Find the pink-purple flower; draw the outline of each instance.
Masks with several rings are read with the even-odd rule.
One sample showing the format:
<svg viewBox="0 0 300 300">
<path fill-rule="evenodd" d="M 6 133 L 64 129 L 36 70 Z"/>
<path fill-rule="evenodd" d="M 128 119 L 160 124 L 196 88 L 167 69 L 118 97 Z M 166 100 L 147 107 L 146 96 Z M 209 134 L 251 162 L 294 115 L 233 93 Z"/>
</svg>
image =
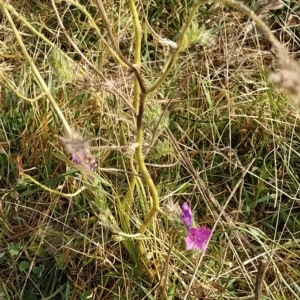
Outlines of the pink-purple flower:
<svg viewBox="0 0 300 300">
<path fill-rule="evenodd" d="M 185 201 L 182 206 L 182 213 L 180 214 L 180 218 L 183 223 L 187 226 L 188 230 L 188 234 L 186 238 L 186 249 L 189 250 L 194 249 L 198 249 L 202 251 L 205 251 L 212 232 L 211 230 L 203 226 L 199 228 L 191 228 L 193 218 L 191 209 Z"/>
<path fill-rule="evenodd" d="M 94 169 L 95 159 L 93 155 L 91 153 L 89 147 L 89 141 L 83 138 L 80 133 L 74 130 L 72 130 L 70 135 L 69 137 L 59 136 L 58 135 L 59 138 L 63 143 L 67 152 L 72 155 L 72 161 L 77 164 L 81 165 L 88 170 L 93 171 Z"/>
<path fill-rule="evenodd" d="M 186 238 L 186 248 L 187 250 L 196 249 L 200 249 L 201 251 L 205 251 L 207 246 L 208 241 L 211 235 L 211 230 L 203 226 L 199 227 L 201 228 L 190 228 L 188 234 L 188 235 Z"/>
<path fill-rule="evenodd" d="M 186 225 L 188 229 L 191 227 L 192 221 L 192 213 L 191 209 L 187 203 L 185 201 L 182 206 L 182 213 L 180 214 L 180 218 L 182 222 Z"/>
<path fill-rule="evenodd" d="M 80 155 L 78 153 L 76 154 L 73 153 L 72 156 L 72 161 L 77 164 L 85 165 L 91 171 L 95 170 L 94 169 L 94 163 L 95 165 L 94 159 L 92 159 L 88 160 L 85 156 L 84 154 Z"/>
</svg>

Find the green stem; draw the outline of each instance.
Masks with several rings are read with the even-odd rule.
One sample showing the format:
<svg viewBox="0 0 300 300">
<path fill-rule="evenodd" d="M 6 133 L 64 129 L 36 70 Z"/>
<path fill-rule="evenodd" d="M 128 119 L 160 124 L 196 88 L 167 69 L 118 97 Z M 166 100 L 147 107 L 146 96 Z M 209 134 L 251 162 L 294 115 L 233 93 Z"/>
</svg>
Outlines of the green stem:
<svg viewBox="0 0 300 300">
<path fill-rule="evenodd" d="M 182 29 L 180 37 L 177 43 L 177 47 L 173 53 L 164 67 L 163 73 L 156 80 L 152 85 L 152 86 L 147 89 L 146 93 L 149 94 L 155 91 L 159 86 L 165 79 L 171 70 L 175 63 L 177 59 L 178 55 L 181 50 L 184 40 L 185 35 L 189 27 L 193 20 L 194 16 L 196 13 L 200 5 L 208 1 L 206 0 L 200 0 L 195 3 L 192 8 L 187 20 L 184 25 Z"/>
<path fill-rule="evenodd" d="M 129 187 L 125 197 L 124 199 L 123 206 L 124 211 L 129 215 L 131 208 L 134 202 L 134 190 L 136 186 L 136 176 L 132 176 L 129 183 Z M 132 154 L 130 158 L 130 163 L 131 169 L 136 175 L 137 173 L 137 172 L 135 168 L 133 160 L 134 160 L 134 158 Z"/>
<path fill-rule="evenodd" d="M 190 25 L 200 5 L 202 4 L 203 0 L 201 0 L 194 4 L 192 8 L 191 12 L 182 30 L 181 36 L 178 42 L 178 46 L 168 61 L 161 76 L 157 79 L 151 87 L 147 89 L 145 93 L 142 91 L 139 101 L 139 109 L 137 119 L 137 136 L 136 140 L 139 145 L 136 150 L 136 157 L 139 168 L 142 174 L 147 186 L 148 186 L 152 201 L 152 205 L 151 209 L 146 216 L 144 223 L 140 227 L 138 231 L 140 233 L 144 233 L 148 225 L 153 218 L 156 212 L 161 211 L 159 204 L 159 198 L 157 190 L 155 185 L 148 171 L 144 161 L 144 157 L 142 152 L 143 138 L 143 133 L 142 122 L 144 111 L 145 104 L 146 100 L 148 94 L 156 90 L 166 77 L 168 75 L 176 61 L 184 41 L 184 36 Z M 135 9 L 132 12 L 135 22 L 137 22 L 136 14 L 137 16 Z M 134 6 L 133 0 L 130 0 L 131 5 Z M 140 52 L 137 53 L 140 55 Z"/>
<path fill-rule="evenodd" d="M 150 194 L 152 199 L 152 207 L 146 217 L 144 222 L 139 229 L 138 233 L 144 233 L 148 224 L 151 220 L 157 211 L 160 211 L 159 202 L 159 198 L 157 190 L 155 185 L 148 171 L 144 161 L 144 157 L 142 151 L 143 137 L 142 118 L 143 120 L 144 107 L 146 99 L 146 94 L 142 94 L 140 98 L 139 111 L 137 118 L 137 143 L 140 145 L 136 149 L 136 157 L 139 168 L 145 182 L 149 189 Z"/>
<path fill-rule="evenodd" d="M 18 96 L 19 98 L 32 103 L 36 102 L 40 99 L 46 96 L 46 94 L 44 92 L 42 93 L 38 96 L 34 98 L 28 98 L 20 93 L 19 93 L 17 89 L 14 88 L 13 84 L 9 82 L 8 78 L 0 71 L 0 78 L 7 87 L 16 94 L 17 98 Z"/>
<path fill-rule="evenodd" d="M 142 173 L 144 180 L 149 189 L 150 194 L 152 199 L 152 208 L 148 213 L 143 224 L 141 226 L 138 231 L 140 233 L 144 233 L 148 224 L 151 220 L 156 212 L 160 210 L 159 205 L 159 197 L 154 183 L 148 171 L 144 161 L 144 157 L 142 153 L 143 137 L 142 119 L 143 119 L 144 108 L 146 100 L 146 91 L 139 84 L 138 77 L 136 77 L 134 95 L 134 106 L 137 111 L 138 108 L 137 125 L 137 135 L 136 140 L 139 145 L 136 149 L 136 157 L 140 172 Z M 135 64 L 140 67 L 141 61 L 141 42 L 142 38 L 141 31 L 142 33 L 141 26 L 135 4 L 133 0 L 129 0 L 129 6 L 133 19 L 135 31 Z M 147 207 L 147 205 L 144 206 Z"/>
<path fill-rule="evenodd" d="M 73 65 L 75 64 L 74 61 L 55 44 L 53 43 L 42 34 L 38 31 L 21 15 L 10 5 L 0 0 L 0 7 L 5 8 L 15 17 L 31 31 L 34 35 L 42 40 L 48 45 L 59 52 L 65 59 Z M 86 75 L 87 72 L 84 70 L 77 64 L 76 66 L 78 70 L 78 73 L 82 75 Z M 96 67 L 92 67 L 93 69 Z M 101 76 L 98 71 L 97 75 L 98 73 Z"/>
<path fill-rule="evenodd" d="M 95 0 L 99 11 L 102 17 L 104 23 L 111 42 L 114 49 L 118 56 L 121 60 L 124 63 L 134 72 L 136 80 L 138 80 L 140 88 L 143 92 L 147 91 L 144 85 L 139 71 L 135 65 L 134 65 L 123 55 L 115 41 L 115 39 L 112 32 L 111 25 L 105 11 L 103 4 L 101 0 Z M 140 38 L 141 40 L 141 28 L 140 32 L 138 36 L 136 31 L 135 33 L 135 39 Z M 140 54 L 137 58 L 136 56 L 135 59 L 139 61 L 140 59 Z M 140 42 L 136 41 L 136 42 L 140 44 Z M 130 0 L 131 3 L 132 0 Z M 133 20 L 136 21 L 136 19 Z M 134 2 L 133 5 L 134 7 Z"/>
<path fill-rule="evenodd" d="M 135 35 L 135 53 L 134 58 L 136 66 L 140 69 L 141 63 L 141 48 L 142 34 L 142 30 L 137 11 L 134 1 L 130 0 L 128 0 L 129 4 L 128 4 L 133 18 Z M 140 93 L 141 91 L 139 81 L 137 77 L 135 77 L 134 82 L 134 96 L 133 105 L 136 111 L 138 110 Z M 142 91 L 145 92 L 145 90 Z"/>
<path fill-rule="evenodd" d="M 63 193 L 56 190 L 54 190 L 40 183 L 30 176 L 23 173 L 20 173 L 21 176 L 29 180 L 37 185 L 42 188 L 42 189 L 47 191 L 53 194 L 55 194 L 64 197 L 68 198 L 72 198 L 76 196 L 86 189 L 86 187 L 84 186 L 78 189 L 77 190 L 75 193 L 69 194 Z"/>
<path fill-rule="evenodd" d="M 2 9 L 12 28 L 17 41 L 25 58 L 30 66 L 34 74 L 39 85 L 49 100 L 52 106 L 58 115 L 62 123 L 67 134 L 68 134 L 70 137 L 72 132 L 70 127 L 62 112 L 57 104 L 48 87 L 39 72 L 32 59 L 28 53 L 21 37 L 8 10 L 4 5 Z"/>
</svg>

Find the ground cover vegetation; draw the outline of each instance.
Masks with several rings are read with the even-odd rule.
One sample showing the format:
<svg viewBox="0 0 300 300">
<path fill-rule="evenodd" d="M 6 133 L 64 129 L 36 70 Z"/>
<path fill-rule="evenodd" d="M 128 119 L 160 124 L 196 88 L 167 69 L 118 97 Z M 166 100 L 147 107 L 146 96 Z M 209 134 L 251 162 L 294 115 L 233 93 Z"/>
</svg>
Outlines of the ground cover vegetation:
<svg viewBox="0 0 300 300">
<path fill-rule="evenodd" d="M 300 218 L 299 181 L 300 131 L 299 124 L 300 74 L 297 59 L 299 47 L 299 8 L 297 2 L 268 1 L 222 2 L 159 0 L 144 1 L 80 0 L 52 1 L 34 0 L 0 0 L 1 15 L 0 84 L 0 299 L 296 299 L 300 299 Z"/>
</svg>

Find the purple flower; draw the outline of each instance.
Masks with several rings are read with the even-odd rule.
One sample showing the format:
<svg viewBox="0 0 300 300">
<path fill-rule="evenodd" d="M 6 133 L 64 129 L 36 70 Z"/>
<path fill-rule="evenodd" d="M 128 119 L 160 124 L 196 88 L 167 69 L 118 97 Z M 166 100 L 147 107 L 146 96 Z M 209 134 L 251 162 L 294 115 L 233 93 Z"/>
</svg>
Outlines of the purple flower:
<svg viewBox="0 0 300 300">
<path fill-rule="evenodd" d="M 78 153 L 76 154 L 73 153 L 72 156 L 72 160 L 74 163 L 83 165 L 87 167 L 88 167 L 89 170 L 93 171 L 94 169 L 94 160 L 92 157 L 92 159 L 87 156 L 86 158 L 85 155 L 79 155 Z"/>
<path fill-rule="evenodd" d="M 89 141 L 85 139 L 81 136 L 81 134 L 74 130 L 72 130 L 69 137 L 59 136 L 58 136 L 64 145 L 67 152 L 72 155 L 72 161 L 77 164 L 81 165 L 85 168 L 91 171 L 93 171 L 94 167 L 95 159 L 93 155 L 91 153 L 89 147 Z"/>
<path fill-rule="evenodd" d="M 192 221 L 192 212 L 190 208 L 186 202 L 185 201 L 182 205 L 182 213 L 180 214 L 180 218 L 182 222 L 186 225 L 188 229 L 191 227 Z"/>
<path fill-rule="evenodd" d="M 186 249 L 189 250 L 194 249 L 198 249 L 204 251 L 206 250 L 207 244 L 208 241 L 211 235 L 212 231 L 203 226 L 199 228 L 190 228 L 188 234 L 188 235 L 186 238 Z"/>
</svg>

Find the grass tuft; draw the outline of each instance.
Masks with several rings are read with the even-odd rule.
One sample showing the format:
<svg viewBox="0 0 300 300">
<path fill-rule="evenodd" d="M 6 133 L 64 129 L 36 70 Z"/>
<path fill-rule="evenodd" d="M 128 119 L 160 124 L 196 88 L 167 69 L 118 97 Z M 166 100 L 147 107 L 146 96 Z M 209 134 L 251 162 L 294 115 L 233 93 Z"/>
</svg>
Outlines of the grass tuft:
<svg viewBox="0 0 300 300">
<path fill-rule="evenodd" d="M 257 29 L 248 18 L 249 12 L 240 4 L 230 1 L 237 9 L 217 3 L 200 5 L 200 1 L 151 1 L 146 4 L 139 1 L 118 1 L 13 1 L 7 2 L 0 0 L 2 34 L 0 52 L 0 198 L 0 299 L 258 299 L 300 299 L 299 231 L 299 157 L 300 150 L 298 62 L 290 56 L 297 47 L 296 4 L 276 5 L 276 11 L 250 3 L 257 14 L 264 19 L 276 37 L 285 36 L 286 51 L 276 39 L 256 20 Z M 214 229 L 206 252 L 186 251 L 185 238 L 188 232 L 179 217 L 184 201 L 193 209 L 195 225 Z M 269 81 L 269 73 L 273 83 L 283 91 L 277 90 Z M 291 101 L 283 95 L 282 91 L 292 96 Z"/>
</svg>

